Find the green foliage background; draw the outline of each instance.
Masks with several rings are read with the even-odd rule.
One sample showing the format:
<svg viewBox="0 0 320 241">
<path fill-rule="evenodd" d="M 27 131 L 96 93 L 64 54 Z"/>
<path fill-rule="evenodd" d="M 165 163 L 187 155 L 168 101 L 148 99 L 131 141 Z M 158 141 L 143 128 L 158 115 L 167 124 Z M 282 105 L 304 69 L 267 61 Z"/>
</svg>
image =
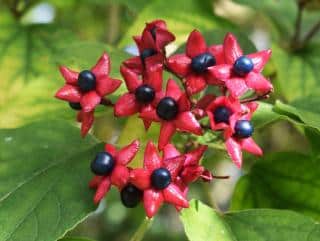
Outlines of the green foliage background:
<svg viewBox="0 0 320 241">
<path fill-rule="evenodd" d="M 320 191 L 319 170 L 320 156 L 320 15 L 320 0 L 267 0 L 263 1 L 249 0 L 220 1 L 204 0 L 177 0 L 173 1 L 155 0 L 16 0 L 0 0 L 0 241 L 88 241 L 92 240 L 135 241 L 143 240 L 240 241 L 312 241 L 320 241 Z M 129 56 L 123 49 L 133 43 L 131 36 L 140 33 L 145 23 L 157 18 L 166 20 L 169 28 L 176 36 L 175 48 L 181 51 L 188 35 L 194 28 L 202 31 L 210 44 L 221 43 L 226 32 L 235 32 L 246 54 L 257 50 L 248 36 L 261 32 L 266 36 L 264 40 L 274 51 L 264 73 L 274 83 L 275 91 L 269 100 L 261 104 L 253 119 L 256 128 L 255 137 L 266 153 L 265 157 L 258 159 L 246 155 L 243 175 L 237 183 L 231 199 L 214 206 L 220 195 L 213 184 L 194 184 L 189 195 L 202 201 L 192 200 L 190 208 L 178 215 L 172 208 L 164 207 L 154 220 L 146 222 L 142 206 L 132 210 L 122 208 L 117 190 L 111 190 L 105 202 L 93 213 L 96 208 L 92 202 L 93 192 L 88 189 L 87 184 L 91 176 L 88 163 L 102 146 L 101 141 L 112 141 L 121 146 L 138 137 L 144 145 L 148 139 L 156 140 L 159 129 L 154 124 L 148 133 L 144 132 L 141 122 L 136 118 L 115 120 L 112 112 L 100 107 L 92 133 L 85 139 L 80 138 L 79 129 L 74 120 L 75 114 L 64 103 L 53 98 L 54 93 L 64 83 L 57 69 L 57 65 L 63 64 L 75 69 L 83 69 L 92 66 L 103 51 L 107 51 L 112 61 L 111 77 L 121 78 L 118 70 L 121 62 Z M 207 133 L 197 141 L 209 145 L 209 150 L 202 162 L 214 172 L 229 158 L 220 142 L 216 142 L 216 136 Z M 49 4 L 55 10 L 55 19 L 47 24 L 30 23 L 33 9 L 43 3 Z M 185 141 L 184 136 L 176 136 L 174 140 L 178 147 L 182 147 Z M 299 14 L 299 5 L 304 7 L 300 29 L 297 21 Z M 111 98 L 115 100 L 125 89 L 124 84 Z M 132 165 L 141 165 L 141 152 Z M 215 183 L 230 182 L 233 180 L 219 180 Z M 317 31 L 308 39 L 313 29 Z M 221 174 L 228 174 L 228 170 L 223 170 Z"/>
</svg>

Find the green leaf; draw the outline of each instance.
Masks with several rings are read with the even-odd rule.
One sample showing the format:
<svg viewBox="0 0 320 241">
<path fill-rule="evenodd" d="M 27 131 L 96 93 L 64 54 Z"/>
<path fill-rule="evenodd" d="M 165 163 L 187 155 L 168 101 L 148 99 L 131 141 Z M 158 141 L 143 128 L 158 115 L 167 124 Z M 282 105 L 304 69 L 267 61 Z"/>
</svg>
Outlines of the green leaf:
<svg viewBox="0 0 320 241">
<path fill-rule="evenodd" d="M 67 32 L 53 26 L 43 25 L 22 26 L 15 22 L 5 15 L 0 15 L 0 74 L 1 78 L 0 85 L 0 127 L 15 127 L 45 117 L 50 117 L 75 118 L 75 112 L 70 109 L 67 103 L 53 98 L 55 92 L 65 83 L 58 70 L 58 64 L 64 64 L 76 70 L 83 68 L 89 68 L 95 64 L 103 51 L 107 51 L 110 55 L 112 60 L 112 71 L 111 76 L 115 78 L 120 77 L 119 72 L 119 65 L 127 56 L 123 52 L 102 44 L 96 43 L 87 43 L 81 42 L 73 37 Z M 126 88 L 123 85 L 117 93 L 117 95 Z"/>
<path fill-rule="evenodd" d="M 273 30 L 273 37 L 278 36 L 283 39 L 287 40 L 291 38 L 293 34 L 296 16 L 297 14 L 297 1 L 293 0 L 282 1 L 270 0 L 259 1 L 253 0 L 233 0 L 236 2 L 241 4 L 246 5 L 256 10 L 264 15 L 271 25 L 271 30 Z M 319 16 L 317 12 L 310 13 L 305 12 L 303 16 L 302 26 L 301 31 L 303 36 L 310 29 L 312 25 L 318 21 Z M 254 19 L 258 18 L 254 15 Z M 319 37 L 320 33 L 316 36 Z"/>
<path fill-rule="evenodd" d="M 83 238 L 77 238 L 68 237 L 64 238 L 58 241 L 92 241 L 94 240 Z"/>
<path fill-rule="evenodd" d="M 275 90 L 285 97 L 289 101 L 309 95 L 317 91 L 320 91 L 320 82 L 319 78 L 320 72 L 320 68 L 318 67 L 320 64 L 320 44 L 316 45 L 310 45 L 300 51 L 296 52 L 288 52 L 281 48 L 275 45 L 272 48 L 273 53 L 272 56 L 272 60 L 276 68 L 276 77 Z"/>
<path fill-rule="evenodd" d="M 81 141 L 79 129 L 63 121 L 48 120 L 44 122 L 38 122 L 16 129 L 4 129 L 0 130 L 0 217 L 1 228 L 0 233 L 0 240 L 13 241 L 54 241 L 61 237 L 95 209 L 92 199 L 94 193 L 88 187 L 88 182 L 92 176 L 89 169 L 89 162 L 102 147 L 98 145 L 96 140 L 89 136 Z"/>
<path fill-rule="evenodd" d="M 118 45 L 123 46 L 133 43 L 132 36 L 135 35 L 139 35 L 144 27 L 146 22 L 149 22 L 155 19 L 162 19 L 167 22 L 169 30 L 176 35 L 176 43 L 181 43 L 186 41 L 187 35 L 194 29 L 205 30 L 221 28 L 222 29 L 232 28 L 232 25 L 228 22 L 214 15 L 213 12 L 212 2 L 208 0 L 197 1 L 189 0 L 179 0 L 168 2 L 160 0 L 154 0 L 149 3 L 140 13 L 135 21 Z"/>
<path fill-rule="evenodd" d="M 225 216 L 225 220 L 228 224 L 233 233 L 237 238 L 238 241 L 289 241 L 318 241 L 320 236 L 320 225 L 313 220 L 300 214 L 291 211 L 283 210 L 253 209 L 255 210 L 250 210 L 230 213 Z"/>
<path fill-rule="evenodd" d="M 249 174 L 242 177 L 236 187 L 231 206 L 232 210 L 252 208 L 269 208 L 290 209 L 295 210 L 319 219 L 320 205 L 318 201 L 320 197 L 320 184 L 319 179 L 320 171 L 318 167 L 320 160 L 303 154 L 290 152 L 288 153 L 277 153 L 267 156 L 256 162 Z"/>
<path fill-rule="evenodd" d="M 253 115 L 252 120 L 253 123 L 255 128 L 261 128 L 268 124 L 272 123 L 281 119 L 281 116 L 273 110 L 273 105 L 268 103 L 263 102 L 259 102 L 259 106 L 258 108 Z"/>
<path fill-rule="evenodd" d="M 288 117 L 292 120 L 307 126 L 310 127 L 314 128 L 320 131 L 320 99 L 318 95 L 311 95 L 296 100 L 296 101 L 292 102 L 291 105 L 285 104 L 279 101 L 276 102 L 274 109 L 274 111 L 284 116 Z"/>
<path fill-rule="evenodd" d="M 215 211 L 209 207 L 196 200 L 191 200 L 189 209 L 184 209 L 181 213 L 181 219 L 187 236 L 190 241 L 201 241 L 205 240 L 210 241 L 217 241 L 215 240 L 224 241 L 237 241 L 237 240 L 228 226 L 220 215 Z"/>
<path fill-rule="evenodd" d="M 214 210 L 198 201 L 192 200 L 190 208 L 182 210 L 181 218 L 189 241 L 201 241 L 205 240 L 210 241 L 267 241 L 315 241 L 319 240 L 320 230 L 320 225 L 311 219 L 291 211 L 277 210 L 259 209 L 228 213 L 222 216 Z"/>
<path fill-rule="evenodd" d="M 311 147 L 311 154 L 314 156 L 320 156 L 320 135 L 319 131 L 316 130 L 312 128 L 305 128 L 305 134 L 309 141 L 309 143 Z"/>
</svg>

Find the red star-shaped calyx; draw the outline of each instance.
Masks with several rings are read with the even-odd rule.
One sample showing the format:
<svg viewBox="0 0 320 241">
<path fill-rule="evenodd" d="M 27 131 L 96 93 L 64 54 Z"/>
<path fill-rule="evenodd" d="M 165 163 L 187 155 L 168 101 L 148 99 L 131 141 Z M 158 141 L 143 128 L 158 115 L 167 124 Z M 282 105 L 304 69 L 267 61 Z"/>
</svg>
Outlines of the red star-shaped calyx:
<svg viewBox="0 0 320 241">
<path fill-rule="evenodd" d="M 185 78 L 185 82 L 188 94 L 194 94 L 199 92 L 204 89 L 207 85 L 207 83 L 211 83 L 213 77 L 210 70 L 213 66 L 225 63 L 224 62 L 223 53 L 223 49 L 222 45 L 217 45 L 207 46 L 204 38 L 199 31 L 195 30 L 189 35 L 186 46 L 186 54 L 179 54 L 169 57 L 167 63 L 169 69 L 181 77 Z"/>
<path fill-rule="evenodd" d="M 269 93 L 273 88 L 272 84 L 261 74 L 264 66 L 270 58 L 271 54 L 271 50 L 265 50 L 247 55 L 243 55 L 243 52 L 236 39 L 235 36 L 230 33 L 228 33 L 224 39 L 223 48 L 225 64 L 218 65 L 211 68 L 211 73 L 214 77 L 225 85 L 229 91 L 232 96 L 238 98 L 250 89 L 255 90 L 258 94 L 263 95 Z"/>
<path fill-rule="evenodd" d="M 126 60 L 123 64 L 130 69 L 139 75 L 144 73 L 145 70 L 154 65 L 158 64 L 162 64 L 165 57 L 165 46 L 171 42 L 175 40 L 175 36 L 167 30 L 166 22 L 162 20 L 156 20 L 150 23 L 147 23 L 145 28 L 143 31 L 141 36 L 134 36 L 133 38 L 138 48 L 139 52 L 139 56 L 133 57 Z"/>
<path fill-rule="evenodd" d="M 230 118 L 230 123 L 228 127 L 224 131 L 224 135 L 226 148 L 229 155 L 237 167 L 241 168 L 242 164 L 242 150 L 244 150 L 255 155 L 259 156 L 263 155 L 263 152 L 259 146 L 255 142 L 252 137 L 253 131 L 253 127 L 250 121 L 253 113 L 257 108 L 259 104 L 252 102 L 245 105 L 242 105 L 242 109 L 243 115 L 240 115 L 236 118 Z"/>
<path fill-rule="evenodd" d="M 59 99 L 74 103 L 80 103 L 83 112 L 92 112 L 95 108 L 101 101 L 104 96 L 110 94 L 116 90 L 120 86 L 121 82 L 120 80 L 109 78 L 110 66 L 110 60 L 108 55 L 105 52 L 100 58 L 95 66 L 90 70 L 81 71 L 80 73 L 74 71 L 64 66 L 60 66 L 60 71 L 66 82 L 66 83 L 63 87 L 59 89 L 55 96 Z"/>
<path fill-rule="evenodd" d="M 179 156 L 174 158 L 166 159 L 160 157 L 155 146 L 152 142 L 148 142 L 145 150 L 144 159 L 144 168 L 133 169 L 130 173 L 130 182 L 144 192 L 143 195 L 143 202 L 146 213 L 149 218 L 154 216 L 164 202 L 186 208 L 190 205 L 176 183 L 176 179 L 183 165 L 185 158 L 184 156 Z"/>
<path fill-rule="evenodd" d="M 206 111 L 210 121 L 210 126 L 212 130 L 219 130 L 224 129 L 228 127 L 230 122 L 230 119 L 239 117 L 237 116 L 242 113 L 241 105 L 239 101 L 238 100 L 231 97 L 221 96 L 216 98 L 207 106 Z"/>
<path fill-rule="evenodd" d="M 109 170 L 108 174 L 104 175 L 95 175 L 88 185 L 92 188 L 97 188 L 96 193 L 94 197 L 94 202 L 99 203 L 100 201 L 106 194 L 110 189 L 111 185 L 115 185 L 117 187 L 121 190 L 128 182 L 129 178 L 129 170 L 127 166 L 129 162 L 133 159 L 138 151 L 139 147 L 139 141 L 135 140 L 135 141 L 119 150 L 117 150 L 113 145 L 109 144 L 105 144 L 105 152 L 101 154 L 107 155 L 112 157 L 112 163 L 111 168 L 109 162 Z M 94 161 L 96 161 L 98 157 L 98 154 L 96 158 Z M 99 167 L 97 168 L 101 168 L 101 162 Z M 98 167 L 94 167 L 95 169 Z"/>
<path fill-rule="evenodd" d="M 157 100 L 161 95 L 162 83 L 162 66 L 159 64 L 151 68 L 147 71 L 146 75 L 144 75 L 142 81 L 136 73 L 124 66 L 121 66 L 120 70 L 127 86 L 128 92 L 124 94 L 119 98 L 114 107 L 115 116 L 121 117 L 124 116 L 129 116 L 156 106 Z M 146 129 L 148 129 L 151 123 L 149 120 L 143 120 Z"/>
<path fill-rule="evenodd" d="M 91 128 L 93 124 L 94 120 L 94 111 L 88 112 L 79 111 L 77 114 L 77 121 L 81 123 L 81 133 L 82 137 L 86 136 L 89 131 Z"/>
<path fill-rule="evenodd" d="M 175 158 L 179 156 L 184 156 L 185 160 L 182 167 L 180 172 L 177 177 L 176 183 L 180 189 L 186 199 L 189 189 L 189 184 L 201 178 L 206 181 L 212 181 L 213 177 L 210 171 L 207 170 L 199 163 L 204 153 L 207 149 L 207 146 L 201 145 L 197 148 L 187 153 L 182 154 L 171 144 L 167 144 L 163 150 L 163 158 L 168 159 Z M 176 205 L 177 210 L 181 210 L 181 206 Z"/>
<path fill-rule="evenodd" d="M 202 134 L 202 130 L 200 125 L 194 116 L 191 111 L 191 107 L 190 102 L 187 97 L 185 93 L 181 91 L 179 87 L 175 81 L 169 78 L 166 88 L 166 92 L 162 98 L 159 98 L 158 102 L 155 107 L 150 108 L 149 110 L 145 110 L 140 113 L 140 117 L 145 120 L 160 122 L 161 124 L 160 134 L 158 144 L 159 149 L 162 150 L 165 145 L 168 144 L 171 138 L 176 131 L 176 130 L 193 133 L 193 134 L 200 135 Z"/>
</svg>

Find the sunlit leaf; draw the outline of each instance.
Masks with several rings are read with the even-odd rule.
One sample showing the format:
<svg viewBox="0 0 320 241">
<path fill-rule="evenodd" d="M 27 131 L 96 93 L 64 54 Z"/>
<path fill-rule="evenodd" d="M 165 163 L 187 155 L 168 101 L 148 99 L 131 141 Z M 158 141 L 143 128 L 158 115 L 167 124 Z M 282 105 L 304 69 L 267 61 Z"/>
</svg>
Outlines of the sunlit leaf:
<svg viewBox="0 0 320 241">
<path fill-rule="evenodd" d="M 267 209 L 261 209 L 233 212 L 222 215 L 199 201 L 192 200 L 189 208 L 182 211 L 181 217 L 187 236 L 190 241 L 201 241 L 205 240 L 210 241 L 264 241 L 268 240 L 273 241 L 317 241 L 320 234 L 320 225 L 311 219 L 291 211 L 286 211 Z"/>
<path fill-rule="evenodd" d="M 0 240 L 15 241 L 54 241 L 61 237 L 95 209 L 92 199 L 94 194 L 88 187 L 88 182 L 92 176 L 89 166 L 92 159 L 103 147 L 97 144 L 96 140 L 89 136 L 83 140 L 79 137 L 79 129 L 63 121 L 48 120 L 44 122 L 39 122 L 16 129 L 0 130 L 0 207 Z"/>
</svg>

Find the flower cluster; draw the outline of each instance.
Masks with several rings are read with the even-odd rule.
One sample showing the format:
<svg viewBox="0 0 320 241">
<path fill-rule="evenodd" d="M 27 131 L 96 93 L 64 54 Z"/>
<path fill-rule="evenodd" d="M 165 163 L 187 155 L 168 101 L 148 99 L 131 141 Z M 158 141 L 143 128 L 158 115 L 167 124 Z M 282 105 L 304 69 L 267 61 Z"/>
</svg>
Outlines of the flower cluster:
<svg viewBox="0 0 320 241">
<path fill-rule="evenodd" d="M 104 151 L 97 154 L 91 165 L 91 170 L 95 174 L 89 186 L 97 190 L 93 201 L 98 204 L 112 186 L 118 187 L 124 206 L 133 207 L 142 201 L 148 217 L 153 217 L 163 203 L 173 204 L 177 210 L 188 207 L 187 195 L 190 183 L 198 180 L 211 181 L 215 176 L 199 163 L 207 148 L 192 141 L 193 151 L 186 150 L 181 154 L 172 143 L 172 137 L 176 132 L 189 134 L 189 141 L 206 132 L 216 132 L 224 141 L 227 152 L 234 163 L 240 168 L 242 164 L 242 150 L 247 151 L 258 156 L 262 155 L 262 151 L 252 138 L 254 128 L 250 118 L 258 107 L 256 100 L 266 98 L 273 89 L 272 84 L 260 73 L 271 55 L 271 49 L 249 54 L 244 54 L 234 35 L 228 33 L 221 45 L 208 45 L 199 30 L 192 31 L 188 37 L 184 53 L 167 57 L 165 47 L 176 39 L 162 19 L 147 23 L 141 35 L 134 37 L 140 55 L 125 60 L 119 68 L 128 91 L 122 94 L 114 104 L 105 96 L 113 93 L 120 86 L 121 81 L 109 77 L 110 63 L 108 55 L 104 53 L 92 70 L 84 70 L 79 73 L 64 67 L 59 69 L 67 83 L 56 94 L 57 98 L 67 101 L 72 108 L 78 111 L 77 119 L 81 124 L 81 133 L 85 137 L 94 122 L 94 112 L 97 105 L 113 106 L 115 117 L 127 117 L 136 114 L 142 121 L 147 132 L 152 123 L 160 123 L 160 130 L 157 147 L 150 140 L 147 144 L 144 153 L 143 168 L 133 168 L 128 165 L 139 150 L 139 141 L 135 140 L 127 146 L 119 150 L 107 143 Z M 167 80 L 163 79 L 164 70 L 172 76 Z M 216 86 L 218 95 L 210 93 L 211 88 Z M 246 93 L 252 93 L 253 97 L 243 98 Z"/>
</svg>

